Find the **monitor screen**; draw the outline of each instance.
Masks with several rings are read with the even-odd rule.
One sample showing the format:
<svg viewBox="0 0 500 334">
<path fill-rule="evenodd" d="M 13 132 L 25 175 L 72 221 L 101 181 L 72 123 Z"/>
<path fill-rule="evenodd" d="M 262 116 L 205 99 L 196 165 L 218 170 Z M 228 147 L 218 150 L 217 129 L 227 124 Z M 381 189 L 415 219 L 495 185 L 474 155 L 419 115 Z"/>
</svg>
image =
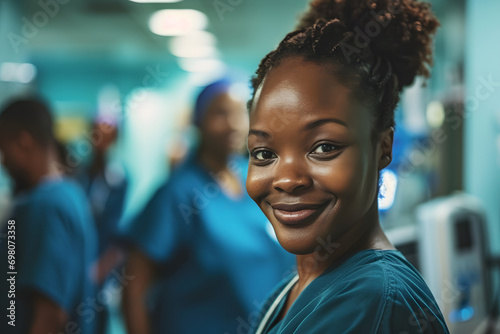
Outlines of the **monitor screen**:
<svg viewBox="0 0 500 334">
<path fill-rule="evenodd" d="M 472 218 L 470 215 L 466 215 L 458 217 L 455 223 L 455 234 L 456 246 L 458 251 L 463 251 L 471 249 L 473 245 L 472 232 Z"/>
</svg>

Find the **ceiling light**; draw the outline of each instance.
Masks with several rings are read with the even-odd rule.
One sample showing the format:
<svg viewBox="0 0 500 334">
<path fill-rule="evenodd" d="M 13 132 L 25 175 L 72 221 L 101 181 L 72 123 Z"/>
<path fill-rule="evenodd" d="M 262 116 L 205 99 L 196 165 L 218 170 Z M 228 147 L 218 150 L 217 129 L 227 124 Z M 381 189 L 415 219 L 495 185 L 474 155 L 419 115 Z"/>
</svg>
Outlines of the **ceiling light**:
<svg viewBox="0 0 500 334">
<path fill-rule="evenodd" d="M 225 70 L 225 65 L 222 61 L 215 59 L 191 59 L 188 58 L 184 59 L 179 59 L 179 66 L 184 70 L 188 72 L 221 72 Z"/>
<path fill-rule="evenodd" d="M 205 31 L 196 31 L 186 35 L 175 37 L 170 41 L 169 48 L 172 54 L 178 57 L 187 58 L 205 58 L 217 56 L 216 39 L 214 35 Z"/>
<path fill-rule="evenodd" d="M 174 3 L 182 1 L 183 0 L 130 0 L 130 1 L 138 3 Z"/>
<path fill-rule="evenodd" d="M 23 63 L 5 62 L 0 65 L 0 81 L 13 82 L 28 83 L 34 80 L 37 72 L 36 68 L 33 64 L 27 63 Z"/>
<path fill-rule="evenodd" d="M 149 27 L 152 32 L 158 35 L 165 36 L 173 36 L 184 35 L 196 31 L 205 29 L 207 26 L 208 20 L 205 14 L 199 11 L 191 9 L 168 9 L 155 12 L 151 17 L 149 23 Z"/>
</svg>

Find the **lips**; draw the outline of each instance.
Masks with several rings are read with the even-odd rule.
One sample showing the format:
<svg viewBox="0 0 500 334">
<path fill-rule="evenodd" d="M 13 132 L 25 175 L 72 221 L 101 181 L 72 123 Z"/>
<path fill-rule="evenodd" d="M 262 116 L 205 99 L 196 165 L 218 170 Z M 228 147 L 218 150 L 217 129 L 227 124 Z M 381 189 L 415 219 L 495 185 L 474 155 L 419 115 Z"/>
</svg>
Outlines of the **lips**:
<svg viewBox="0 0 500 334">
<path fill-rule="evenodd" d="M 272 204 L 271 206 L 273 210 L 274 215 L 278 221 L 285 225 L 297 225 L 308 222 L 312 218 L 318 216 L 324 209 L 327 203 L 319 204 L 313 204 L 295 203 L 291 204 L 279 203 L 277 204 Z"/>
</svg>

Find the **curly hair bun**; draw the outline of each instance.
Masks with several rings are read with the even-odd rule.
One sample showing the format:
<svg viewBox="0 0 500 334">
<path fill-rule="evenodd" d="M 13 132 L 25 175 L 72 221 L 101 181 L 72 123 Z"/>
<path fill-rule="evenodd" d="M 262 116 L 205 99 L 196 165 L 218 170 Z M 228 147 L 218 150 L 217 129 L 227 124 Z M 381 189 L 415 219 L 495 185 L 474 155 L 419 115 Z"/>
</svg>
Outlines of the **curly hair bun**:
<svg viewBox="0 0 500 334">
<path fill-rule="evenodd" d="M 392 71 L 397 78 L 399 91 L 413 82 L 415 77 L 419 75 L 429 77 L 430 73 L 429 68 L 433 65 L 432 46 L 433 37 L 439 25 L 438 21 L 430 9 L 430 4 L 413 0 L 313 0 L 308 11 L 303 15 L 298 26 L 298 30 L 304 30 L 315 26 L 319 21 L 340 21 L 347 31 L 355 36 L 349 42 L 353 48 L 359 48 L 369 47 L 374 55 L 386 58 L 392 67 Z"/>
</svg>

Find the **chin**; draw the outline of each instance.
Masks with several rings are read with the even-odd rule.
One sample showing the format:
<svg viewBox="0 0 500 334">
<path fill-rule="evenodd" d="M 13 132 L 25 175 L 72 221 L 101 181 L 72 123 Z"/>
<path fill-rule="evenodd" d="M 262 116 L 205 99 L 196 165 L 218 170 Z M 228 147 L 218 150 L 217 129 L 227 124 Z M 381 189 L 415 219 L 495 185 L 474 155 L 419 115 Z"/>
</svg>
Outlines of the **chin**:
<svg viewBox="0 0 500 334">
<path fill-rule="evenodd" d="M 305 255 L 312 254 L 314 251 L 314 247 L 309 247 L 302 245 L 286 244 L 282 244 L 280 243 L 284 249 L 285 250 L 290 253 L 296 255 Z"/>
<path fill-rule="evenodd" d="M 277 232 L 275 228 L 278 241 L 283 248 L 288 252 L 297 255 L 305 255 L 310 254 L 316 251 L 319 245 L 314 237 L 309 235 L 304 231 L 293 231 L 291 232 L 279 230 Z"/>
</svg>

